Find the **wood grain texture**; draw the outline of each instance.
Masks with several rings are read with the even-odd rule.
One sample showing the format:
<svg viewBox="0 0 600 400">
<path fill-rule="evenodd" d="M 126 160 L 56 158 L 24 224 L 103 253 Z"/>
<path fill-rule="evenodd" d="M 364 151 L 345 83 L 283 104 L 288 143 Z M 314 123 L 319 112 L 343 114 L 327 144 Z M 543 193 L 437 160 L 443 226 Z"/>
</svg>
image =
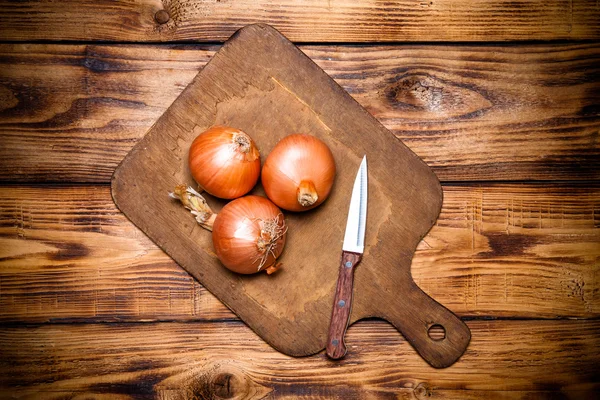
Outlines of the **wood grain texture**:
<svg viewBox="0 0 600 400">
<path fill-rule="evenodd" d="M 0 189 L 0 321 L 9 323 L 66 322 L 155 321 L 221 320 L 234 318 L 233 314 L 160 250 L 116 209 L 107 186 L 14 186 Z M 600 187 L 543 185 L 512 185 L 445 186 L 442 210 L 436 225 L 419 244 L 412 265 L 412 274 L 417 284 L 433 297 L 458 314 L 469 317 L 562 318 L 598 318 L 600 314 L 599 278 L 600 268 Z"/>
<path fill-rule="evenodd" d="M 41 181 L 108 181 L 119 162 L 187 85 L 213 53 L 209 47 L 192 52 L 179 50 L 175 47 L 165 47 L 158 52 L 142 47 L 64 46 L 4 45 L 1 58 L 5 64 L 0 73 L 1 111 L 1 165 L 20 169 L 18 180 Z M 23 64 L 25 54 L 35 49 L 35 53 L 30 62 Z M 32 152 L 37 152 L 40 157 L 32 157 Z M 142 55 L 155 54 L 149 58 Z M 3 179 L 12 179 L 4 174 Z"/>
<path fill-rule="evenodd" d="M 343 361 L 330 361 L 323 352 L 311 357 L 291 358 L 273 350 L 243 324 L 238 322 L 206 323 L 108 324 L 56 325 L 24 327 L 0 327 L 0 392 L 4 395 L 62 398 L 66 392 L 70 397 L 97 397 L 182 399 L 199 398 L 336 398 L 340 399 L 391 398 L 425 399 L 430 398 L 549 398 L 561 397 L 594 398 L 600 389 L 600 377 L 596 368 L 600 346 L 600 321 L 471 321 L 467 323 L 473 332 L 473 340 L 460 362 L 444 370 L 434 370 L 415 354 L 405 340 L 388 323 L 373 321 L 362 322 L 350 328 L 347 335 L 347 344 L 352 350 Z"/>
<path fill-rule="evenodd" d="M 560 44 L 556 45 L 490 46 L 461 45 L 443 46 L 409 45 L 387 46 L 302 46 L 302 50 L 433 169 L 442 181 L 600 179 L 600 78 L 600 47 L 596 44 Z M 108 182 L 117 165 L 210 58 L 219 47 L 183 45 L 174 46 L 38 45 L 4 45 L 0 46 L 0 181 Z"/>
<path fill-rule="evenodd" d="M 188 399 L 193 398 L 362 399 L 479 399 L 600 398 L 600 295 L 600 186 L 600 9 L 596 0 L 512 1 L 508 0 L 408 1 L 177 0 L 0 1 L 0 286 L 0 398 Z M 418 246 L 411 270 L 415 280 L 426 292 L 468 321 L 474 339 L 461 361 L 443 371 L 430 369 L 390 324 L 372 319 L 353 325 L 348 332 L 349 358 L 333 363 L 322 354 L 294 360 L 272 350 L 219 301 L 160 250 L 115 208 L 106 185 L 117 165 L 221 46 L 189 42 L 223 42 L 239 27 L 252 22 L 269 22 L 297 42 L 313 42 L 300 48 L 432 168 L 445 184 L 443 209 L 437 224 Z M 494 181 L 526 181 L 518 184 L 490 184 Z"/>
<path fill-rule="evenodd" d="M 1 211 L 0 306 L 3 321 L 27 321 L 31 319 L 55 322 L 81 321 L 158 320 L 196 319 L 203 320 L 231 318 L 232 314 L 217 300 L 159 249 L 141 232 L 132 225 L 115 207 L 108 187 L 68 187 L 50 186 L 37 188 L 5 187 L 0 189 L 2 201 Z"/>
<path fill-rule="evenodd" d="M 477 0 L 391 1 L 309 0 L 298 3 L 291 0 L 241 1 L 143 0 L 101 0 L 90 3 L 83 0 L 67 0 L 56 3 L 37 0 L 15 2 L 0 1 L 3 23 L 0 29 L 0 38 L 13 41 L 50 40 L 117 41 L 224 41 L 245 24 L 269 23 L 295 42 L 374 42 L 397 41 L 495 41 L 518 40 L 595 39 L 600 37 L 600 10 L 595 0 L 561 0 L 516 2 L 507 0 Z"/>
</svg>

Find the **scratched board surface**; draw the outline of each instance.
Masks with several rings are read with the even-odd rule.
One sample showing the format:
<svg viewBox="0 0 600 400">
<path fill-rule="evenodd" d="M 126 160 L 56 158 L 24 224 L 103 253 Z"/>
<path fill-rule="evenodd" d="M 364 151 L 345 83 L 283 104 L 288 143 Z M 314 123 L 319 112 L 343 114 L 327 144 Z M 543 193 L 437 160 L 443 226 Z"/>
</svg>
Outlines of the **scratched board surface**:
<svg viewBox="0 0 600 400">
<path fill-rule="evenodd" d="M 369 202 L 365 254 L 356 272 L 351 323 L 363 317 L 376 316 L 389 320 L 430 364 L 440 367 L 453 363 L 466 348 L 470 336 L 466 325 L 420 290 L 410 277 L 410 263 L 418 242 L 432 226 L 439 213 L 442 199 L 439 181 L 426 165 L 359 105 L 316 65 L 277 31 L 267 25 L 252 25 L 237 32 L 212 59 L 129 154 L 116 171 L 112 183 L 113 197 L 119 208 L 159 246 L 222 301 L 267 342 L 284 353 L 297 356 L 313 354 L 325 347 L 346 218 L 354 177 L 364 154 L 369 160 Z M 166 195 L 178 183 L 193 183 L 186 165 L 187 153 L 191 141 L 201 132 L 217 123 L 241 128 L 253 137 L 264 158 L 279 140 L 288 134 L 300 132 L 309 133 L 322 139 L 333 151 L 338 171 L 330 199 L 309 213 L 285 213 L 289 228 L 286 247 L 281 259 L 283 269 L 270 277 L 265 274 L 243 276 L 232 273 L 222 267 L 214 254 L 209 233 L 195 226 L 195 221 L 182 206 Z M 429 327 L 440 323 L 446 330 L 445 340 L 432 340 L 427 334 Z M 224 203 L 207 195 L 210 204 L 218 210 Z M 261 187 L 256 187 L 255 193 L 262 194 Z"/>
</svg>

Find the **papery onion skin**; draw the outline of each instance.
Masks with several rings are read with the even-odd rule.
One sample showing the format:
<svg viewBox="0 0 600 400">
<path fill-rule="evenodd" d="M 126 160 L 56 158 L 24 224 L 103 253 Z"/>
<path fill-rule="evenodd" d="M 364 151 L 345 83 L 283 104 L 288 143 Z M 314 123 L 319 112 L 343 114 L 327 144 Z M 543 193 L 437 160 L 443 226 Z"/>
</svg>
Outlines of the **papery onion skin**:
<svg viewBox="0 0 600 400">
<path fill-rule="evenodd" d="M 333 154 L 326 144 L 314 136 L 303 134 L 292 134 L 280 140 L 270 153 L 265 161 L 262 171 L 261 181 L 268 198 L 278 206 L 289 211 L 305 211 L 316 207 L 325 201 L 329 195 L 335 179 L 336 169 Z"/>
<path fill-rule="evenodd" d="M 225 267 L 240 274 L 252 274 L 264 270 L 269 273 L 275 269 L 274 264 L 285 246 L 287 229 L 283 215 L 277 206 L 264 197 L 250 195 L 236 199 L 225 205 L 215 220 L 212 231 L 213 245 L 218 258 Z"/>
<path fill-rule="evenodd" d="M 200 134 L 191 144 L 188 159 L 190 171 L 194 179 L 205 191 L 214 196 L 225 199 L 233 199 L 248 193 L 257 183 L 260 173 L 260 154 L 253 140 L 244 132 L 235 128 L 224 126 L 214 126 Z"/>
</svg>

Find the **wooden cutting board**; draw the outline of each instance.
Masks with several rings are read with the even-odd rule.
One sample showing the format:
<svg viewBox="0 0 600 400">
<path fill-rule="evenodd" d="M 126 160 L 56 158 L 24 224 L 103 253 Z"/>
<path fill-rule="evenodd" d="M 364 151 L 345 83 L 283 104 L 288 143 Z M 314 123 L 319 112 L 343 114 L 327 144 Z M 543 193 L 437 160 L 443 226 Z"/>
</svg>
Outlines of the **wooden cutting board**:
<svg viewBox="0 0 600 400">
<path fill-rule="evenodd" d="M 368 156 L 369 196 L 365 254 L 355 273 L 354 300 L 350 323 L 366 317 L 380 317 L 392 323 L 432 367 L 445 367 L 456 361 L 465 350 L 471 337 L 468 327 L 448 310 L 437 303 L 416 286 L 410 274 L 411 259 L 419 241 L 434 224 L 441 208 L 442 190 L 436 177 L 426 164 L 398 140 L 315 64 L 276 30 L 266 25 L 251 25 L 235 33 L 120 164 L 112 178 L 113 199 L 124 214 L 168 254 L 224 303 L 261 337 L 279 351 L 294 356 L 311 355 L 325 348 L 352 185 L 363 154 Z M 237 275 L 221 266 L 213 251 L 210 233 L 197 226 L 192 215 L 167 194 L 179 183 L 194 184 L 187 166 L 187 153 L 192 140 L 201 132 L 215 124 L 229 125 L 243 130 L 255 140 L 264 160 L 278 140 L 291 133 L 309 133 L 322 139 L 333 152 L 338 172 L 330 198 L 318 208 L 304 213 L 285 213 L 289 228 L 286 247 L 280 259 L 284 268 L 270 276 L 263 273 L 250 276 Z M 445 328 L 445 338 L 431 338 L 428 331 L 434 324 Z M 207 195 L 207 202 L 218 211 L 224 202 Z M 260 185 L 252 193 L 264 194 Z"/>
</svg>

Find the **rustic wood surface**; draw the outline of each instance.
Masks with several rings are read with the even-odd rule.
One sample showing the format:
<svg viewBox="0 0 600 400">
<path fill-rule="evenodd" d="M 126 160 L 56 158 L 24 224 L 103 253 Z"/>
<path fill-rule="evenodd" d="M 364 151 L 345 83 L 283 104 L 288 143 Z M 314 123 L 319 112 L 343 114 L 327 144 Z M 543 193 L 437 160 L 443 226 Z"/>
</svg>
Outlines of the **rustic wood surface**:
<svg viewBox="0 0 600 400">
<path fill-rule="evenodd" d="M 306 398 L 333 399 L 407 398 L 498 399 L 523 398 L 598 398 L 600 394 L 599 355 L 600 143 L 600 15 L 597 1 L 434 1 L 430 2 L 314 1 L 293 4 L 289 1 L 96 1 L 0 1 L 0 294 L 0 398 Z M 443 370 L 430 368 L 391 325 L 377 320 L 360 321 L 349 329 L 346 340 L 351 351 L 346 359 L 333 363 L 324 354 L 294 359 L 275 352 L 125 218 L 112 203 L 108 182 L 117 165 L 235 30 L 251 22 L 270 22 L 300 45 L 302 50 L 427 163 L 445 184 L 441 218 L 418 246 L 411 269 L 418 286 L 464 319 L 472 332 L 471 344 L 459 362 Z"/>
<path fill-rule="evenodd" d="M 596 365 L 600 352 L 600 321 L 468 321 L 474 338 L 460 362 L 447 369 L 434 369 L 424 362 L 392 326 L 380 321 L 363 322 L 349 328 L 346 341 L 351 350 L 344 360 L 332 361 L 323 353 L 311 357 L 293 358 L 274 351 L 241 322 L 189 323 L 100 324 L 46 325 L 35 327 L 10 326 L 2 329 L 0 340 L 3 356 L 0 360 L 0 387 L 13 387 L 13 395 L 63 399 L 72 397 L 192 399 L 249 398 L 310 398 L 318 399 L 411 398 L 415 399 L 440 398 L 547 398 L 556 396 L 561 389 L 570 397 L 589 398 L 600 389 Z"/>
<path fill-rule="evenodd" d="M 583 180 L 600 178 L 599 118 L 600 88 L 600 46 L 591 44 L 490 45 L 302 46 L 302 50 L 431 167 L 442 181 L 503 180 Z M 219 46 L 180 45 L 143 46 L 0 44 L 0 141 L 0 180 L 40 182 L 108 182 L 117 165 L 212 56 Z"/>
<path fill-rule="evenodd" d="M 202 1 L 180 0 L 95 0 L 93 7 L 86 0 L 66 0 L 59 2 L 29 0 L 17 2 L 1 1 L 0 6 L 3 11 L 3 22 L 0 26 L 0 38 L 13 41 L 48 40 L 115 41 L 225 41 L 239 28 L 252 23 L 269 23 L 295 42 L 374 42 L 397 41 L 495 41 L 515 40 L 600 39 L 600 9 L 596 0 L 532 0 L 524 3 L 507 0 L 447 0 L 397 1 L 307 0 L 300 3 L 290 0 L 269 0 L 257 2 L 252 0 L 218 0 Z"/>
<path fill-rule="evenodd" d="M 235 319 L 234 315 L 165 254 L 118 211 L 111 198 L 109 186 L 45 186 L 6 186 L 0 189 L 0 208 L 2 216 L 0 247 L 6 250 L 0 264 L 0 322 L 11 323 L 146 321 L 206 321 Z M 412 274 L 419 286 L 453 311 L 467 318 L 519 318 L 524 319 L 581 318 L 590 319 L 600 317 L 598 262 L 600 255 L 600 186 L 514 185 L 490 185 L 444 186 L 444 200 L 440 216 L 435 226 L 419 244 L 412 265 Z"/>
</svg>

